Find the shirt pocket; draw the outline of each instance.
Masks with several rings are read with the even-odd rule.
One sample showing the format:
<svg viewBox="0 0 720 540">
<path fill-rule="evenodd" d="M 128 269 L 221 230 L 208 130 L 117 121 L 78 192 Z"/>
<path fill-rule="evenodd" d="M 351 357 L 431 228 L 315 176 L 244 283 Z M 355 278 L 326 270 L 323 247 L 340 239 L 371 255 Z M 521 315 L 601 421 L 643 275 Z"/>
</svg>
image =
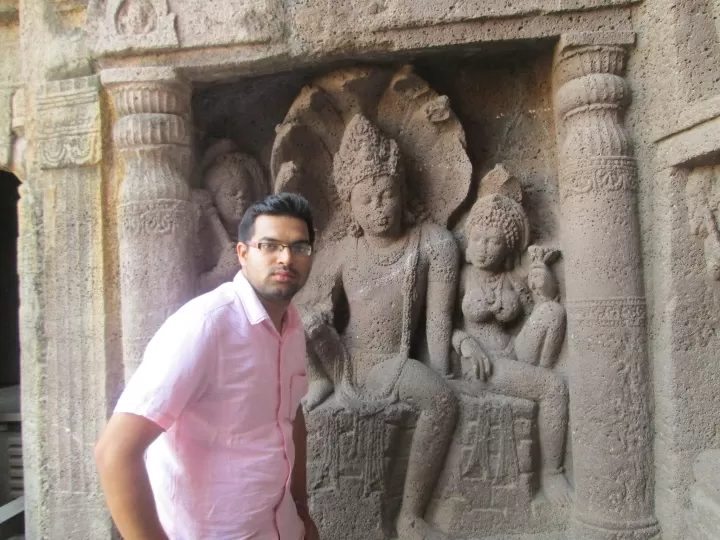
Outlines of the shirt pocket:
<svg viewBox="0 0 720 540">
<path fill-rule="evenodd" d="M 302 399 L 308 391 L 308 378 L 306 374 L 296 374 L 291 376 L 290 385 L 290 393 L 288 417 L 292 420 L 294 419 L 298 408 Z"/>
</svg>

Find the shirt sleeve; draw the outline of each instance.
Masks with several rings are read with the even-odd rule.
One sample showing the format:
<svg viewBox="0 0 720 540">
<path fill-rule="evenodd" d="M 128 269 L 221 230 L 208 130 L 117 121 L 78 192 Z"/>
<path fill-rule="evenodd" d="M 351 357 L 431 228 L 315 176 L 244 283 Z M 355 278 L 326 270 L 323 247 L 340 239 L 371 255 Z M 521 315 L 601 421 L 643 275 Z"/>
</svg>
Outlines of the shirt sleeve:
<svg viewBox="0 0 720 540">
<path fill-rule="evenodd" d="M 210 370 L 214 369 L 216 350 L 214 334 L 208 320 L 183 315 L 182 310 L 167 320 L 151 340 L 148 345 L 140 365 L 129 381 L 115 408 L 115 413 L 130 413 L 145 417 L 167 430 L 172 426 L 186 407 L 201 396 L 207 386 Z"/>
</svg>

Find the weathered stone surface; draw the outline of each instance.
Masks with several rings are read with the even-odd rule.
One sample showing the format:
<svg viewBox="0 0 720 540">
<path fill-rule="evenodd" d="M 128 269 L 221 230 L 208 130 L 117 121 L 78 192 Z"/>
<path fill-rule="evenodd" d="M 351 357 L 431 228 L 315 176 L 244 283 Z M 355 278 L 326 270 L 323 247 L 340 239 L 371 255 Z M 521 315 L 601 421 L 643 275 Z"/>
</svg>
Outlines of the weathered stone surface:
<svg viewBox="0 0 720 540">
<path fill-rule="evenodd" d="M 37 156 L 38 166 L 43 169 L 51 169 L 95 165 L 100 161 L 101 150 L 99 76 L 91 76 L 48 82 L 40 88 L 37 98 L 38 115 L 39 119 L 37 131 Z"/>
<path fill-rule="evenodd" d="M 564 234 L 566 242 L 568 313 L 571 353 L 576 359 L 570 375 L 570 410 L 576 426 L 573 430 L 573 449 L 576 495 L 573 534 L 585 538 L 617 538 L 618 531 L 631 538 L 651 538 L 660 532 L 652 512 L 652 430 L 650 420 L 650 398 L 645 335 L 645 309 L 635 193 L 637 172 L 630 139 L 621 122 L 621 112 L 630 100 L 624 78 L 626 52 L 622 47 L 611 45 L 568 46 L 561 42 L 558 52 L 556 105 L 560 121 L 560 173 Z"/>
<path fill-rule="evenodd" d="M 314 279 L 300 301 L 307 313 L 314 387 L 308 399 L 311 504 L 325 539 L 415 539 L 428 523 L 438 538 L 639 540 L 660 534 L 668 540 L 717 537 L 716 455 L 702 451 L 720 446 L 715 426 L 720 400 L 716 363 L 720 342 L 720 197 L 717 192 L 720 49 L 716 3 L 711 0 L 575 0 L 515 2 L 375 0 L 37 0 L 0 0 L 0 164 L 22 178 L 20 255 L 27 538 L 110 538 L 111 526 L 96 484 L 89 449 L 125 378 L 132 373 L 151 334 L 177 305 L 233 275 L 236 220 L 249 201 L 275 188 L 308 194 L 317 215 L 319 239 Z M 395 251 L 369 245 L 380 237 L 360 211 L 359 184 L 370 201 L 388 198 L 377 182 L 386 184 L 401 226 Z M 498 267 L 474 256 L 497 245 Z M 386 390 L 402 360 L 396 395 Z"/>
</svg>

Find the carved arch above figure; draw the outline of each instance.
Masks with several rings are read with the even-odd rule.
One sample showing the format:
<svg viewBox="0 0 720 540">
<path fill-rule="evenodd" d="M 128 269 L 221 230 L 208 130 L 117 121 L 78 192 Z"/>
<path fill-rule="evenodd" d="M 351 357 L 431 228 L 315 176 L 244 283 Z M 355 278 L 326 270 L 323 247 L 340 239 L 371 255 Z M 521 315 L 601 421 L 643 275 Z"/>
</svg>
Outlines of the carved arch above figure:
<svg viewBox="0 0 720 540">
<path fill-rule="evenodd" d="M 349 210 L 339 197 L 333 181 L 333 158 L 339 148 L 346 126 L 355 115 L 361 114 L 378 126 L 383 133 L 396 141 L 404 158 L 409 209 L 417 220 L 432 221 L 445 228 L 451 216 L 467 197 L 472 177 L 472 166 L 466 152 L 465 133 L 446 96 L 439 94 L 408 65 L 394 72 L 381 68 L 353 68 L 334 71 L 317 79 L 303 89 L 292 105 L 284 121 L 278 128 L 271 159 L 271 170 L 275 191 L 301 191 L 310 201 L 315 213 L 319 247 L 345 236 L 350 225 Z"/>
</svg>

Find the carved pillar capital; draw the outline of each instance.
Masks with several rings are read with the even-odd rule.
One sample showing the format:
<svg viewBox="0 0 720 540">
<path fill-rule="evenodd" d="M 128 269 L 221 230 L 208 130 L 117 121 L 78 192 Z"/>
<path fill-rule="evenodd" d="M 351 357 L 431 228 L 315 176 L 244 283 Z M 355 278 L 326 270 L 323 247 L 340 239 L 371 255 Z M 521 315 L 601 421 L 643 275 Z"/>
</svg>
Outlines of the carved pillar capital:
<svg viewBox="0 0 720 540">
<path fill-rule="evenodd" d="M 643 283 L 639 225 L 636 196 L 637 172 L 632 143 L 623 123 L 624 111 L 630 101 L 630 89 L 624 77 L 630 35 L 614 34 L 564 35 L 557 48 L 554 76 L 558 136 L 559 176 L 566 273 L 569 348 L 571 359 L 570 382 L 573 455 L 576 502 L 571 537 L 593 540 L 649 539 L 660 532 L 653 514 L 652 421 L 650 411 L 650 381 L 646 351 L 646 309 Z"/>
<path fill-rule="evenodd" d="M 107 70 L 101 73 L 101 80 L 111 95 L 118 118 L 113 128 L 113 140 L 124 161 L 124 175 L 120 195 L 120 245 L 123 324 L 123 342 L 126 378 L 130 377 L 141 360 L 147 342 L 171 313 L 190 298 L 194 289 L 193 243 L 195 234 L 194 215 L 188 178 L 191 170 L 191 120 L 190 107 L 191 87 L 171 67 L 150 68 L 126 68 Z"/>
</svg>

